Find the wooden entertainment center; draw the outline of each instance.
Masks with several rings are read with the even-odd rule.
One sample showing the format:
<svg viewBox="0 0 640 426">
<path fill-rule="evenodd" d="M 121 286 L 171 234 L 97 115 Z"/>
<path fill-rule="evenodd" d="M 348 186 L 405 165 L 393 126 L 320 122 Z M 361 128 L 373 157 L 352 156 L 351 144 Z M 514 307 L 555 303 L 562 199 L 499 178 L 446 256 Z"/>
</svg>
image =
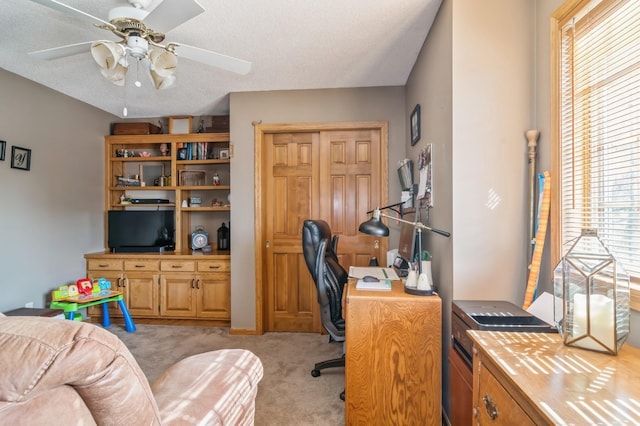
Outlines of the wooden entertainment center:
<svg viewBox="0 0 640 426">
<path fill-rule="evenodd" d="M 230 250 L 217 250 L 216 231 L 223 221 L 229 226 L 230 214 L 230 154 L 229 133 L 115 135 L 105 136 L 105 205 L 104 252 L 85 254 L 87 276 L 92 279 L 105 278 L 110 280 L 114 290 L 123 291 L 126 304 L 137 323 L 188 323 L 226 326 L 230 325 Z M 175 251 L 131 253 L 112 253 L 108 248 L 108 214 L 109 210 L 173 210 L 175 220 Z M 191 249 L 191 234 L 198 226 L 208 232 L 210 253 Z M 88 309 L 93 322 L 100 322 L 100 309 Z M 110 311 L 116 321 L 122 315 L 114 304 Z"/>
</svg>

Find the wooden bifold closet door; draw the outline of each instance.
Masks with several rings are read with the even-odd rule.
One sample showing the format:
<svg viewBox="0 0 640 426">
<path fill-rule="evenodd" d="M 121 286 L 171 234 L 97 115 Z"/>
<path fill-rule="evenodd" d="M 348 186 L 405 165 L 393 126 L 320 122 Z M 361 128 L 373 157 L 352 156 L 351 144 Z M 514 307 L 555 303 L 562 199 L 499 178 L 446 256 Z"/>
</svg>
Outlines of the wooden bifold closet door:
<svg viewBox="0 0 640 426">
<path fill-rule="evenodd" d="M 328 222 L 334 234 L 339 235 L 338 252 L 341 264 L 348 270 L 350 265 L 367 265 L 372 256 L 386 256 L 387 239 L 378 239 L 357 232 L 359 224 L 367 218 L 367 211 L 387 201 L 387 162 L 386 123 L 375 122 L 360 126 L 356 123 L 336 123 L 328 128 L 264 132 L 261 139 L 262 183 L 262 205 L 256 207 L 262 213 L 262 251 L 264 306 L 264 331 L 291 331 L 320 332 L 321 326 L 315 286 L 304 262 L 301 243 L 302 222 L 307 219 L 322 219 Z"/>
</svg>

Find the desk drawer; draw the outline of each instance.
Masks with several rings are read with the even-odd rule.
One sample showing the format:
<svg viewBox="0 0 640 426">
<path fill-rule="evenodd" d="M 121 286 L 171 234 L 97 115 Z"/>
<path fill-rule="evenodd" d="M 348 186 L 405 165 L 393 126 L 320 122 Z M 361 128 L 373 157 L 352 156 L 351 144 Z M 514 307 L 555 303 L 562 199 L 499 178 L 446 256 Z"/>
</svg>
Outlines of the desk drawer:
<svg viewBox="0 0 640 426">
<path fill-rule="evenodd" d="M 158 260 L 128 260 L 124 262 L 124 269 L 127 271 L 158 271 Z"/>
<path fill-rule="evenodd" d="M 473 396 L 476 398 L 474 410 L 477 422 L 480 425 L 535 425 L 526 413 L 486 367 L 482 362 L 478 362 L 479 367 L 478 394 Z"/>
<path fill-rule="evenodd" d="M 104 270 L 119 271 L 123 269 L 123 261 L 119 259 L 91 259 L 87 261 L 87 270 Z"/>
<path fill-rule="evenodd" d="M 162 260 L 161 263 L 161 271 L 168 272 L 195 272 L 196 262 L 194 261 L 174 261 Z"/>
</svg>

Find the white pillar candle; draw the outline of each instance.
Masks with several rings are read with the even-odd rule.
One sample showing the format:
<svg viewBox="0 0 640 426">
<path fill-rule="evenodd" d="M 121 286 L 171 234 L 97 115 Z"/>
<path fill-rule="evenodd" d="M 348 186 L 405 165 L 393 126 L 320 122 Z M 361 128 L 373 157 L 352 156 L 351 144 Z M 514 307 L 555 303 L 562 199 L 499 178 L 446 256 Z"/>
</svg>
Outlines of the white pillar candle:
<svg viewBox="0 0 640 426">
<path fill-rule="evenodd" d="M 596 294 L 590 296 L 590 336 L 596 339 L 607 347 L 607 349 L 615 349 L 615 321 L 613 300 L 603 295 Z M 573 339 L 587 334 L 587 310 L 586 295 L 577 293 L 574 297 L 573 334 Z M 594 350 L 605 350 L 602 346 L 590 338 L 585 338 L 573 344 L 576 346 Z"/>
</svg>

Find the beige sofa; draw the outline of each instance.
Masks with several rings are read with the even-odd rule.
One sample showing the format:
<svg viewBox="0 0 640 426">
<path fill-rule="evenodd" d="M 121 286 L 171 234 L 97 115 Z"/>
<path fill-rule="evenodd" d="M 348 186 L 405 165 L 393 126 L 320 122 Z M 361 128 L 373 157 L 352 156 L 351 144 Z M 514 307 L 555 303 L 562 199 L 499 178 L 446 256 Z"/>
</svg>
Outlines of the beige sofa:
<svg viewBox="0 0 640 426">
<path fill-rule="evenodd" d="M 121 425 L 197 424 L 202 425 L 253 425 L 257 388 L 263 374 L 263 368 L 259 359 L 249 351 L 239 349 L 208 352 L 183 359 L 166 370 L 151 386 L 128 349 L 115 335 L 95 325 L 80 322 L 36 317 L 6 317 L 0 313 L 0 424 L 15 425 L 88 425 L 92 424 Z"/>
</svg>

